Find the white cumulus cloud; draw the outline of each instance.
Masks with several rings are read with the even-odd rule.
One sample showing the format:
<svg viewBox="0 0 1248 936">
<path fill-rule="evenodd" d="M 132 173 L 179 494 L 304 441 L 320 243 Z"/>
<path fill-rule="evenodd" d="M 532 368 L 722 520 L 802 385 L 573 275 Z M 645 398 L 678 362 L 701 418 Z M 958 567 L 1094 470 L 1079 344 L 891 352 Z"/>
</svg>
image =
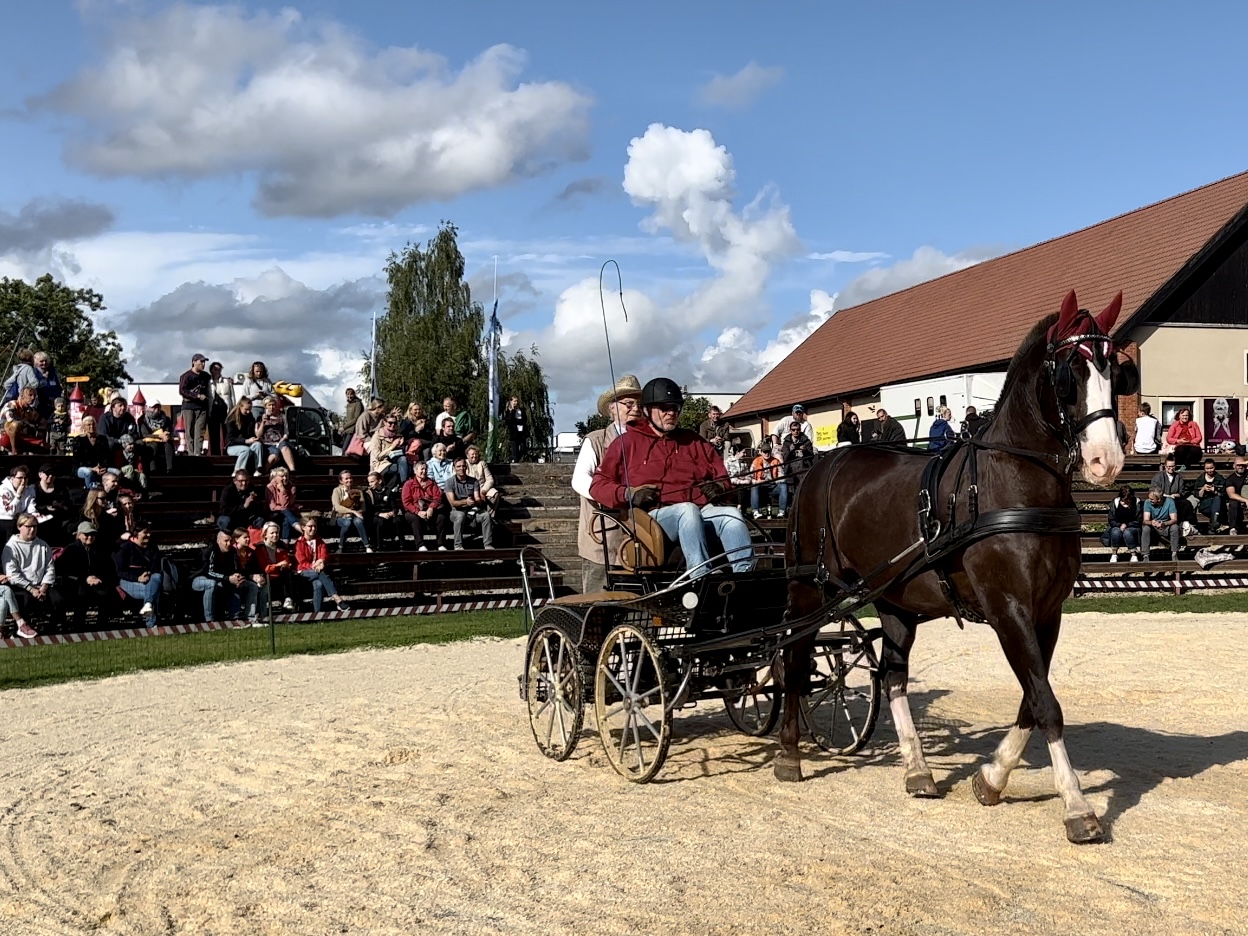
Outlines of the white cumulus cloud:
<svg viewBox="0 0 1248 936">
<path fill-rule="evenodd" d="M 783 70 L 780 66 L 764 67 L 752 61 L 732 75 L 716 74 L 698 90 L 698 100 L 707 105 L 735 109 L 749 107 L 762 93 L 780 82 L 783 77 Z"/>
<path fill-rule="evenodd" d="M 836 309 L 847 308 L 968 267 L 997 255 L 998 251 L 983 249 L 948 255 L 931 246 L 920 246 L 911 256 L 886 267 L 879 267 L 868 270 L 852 280 L 838 293 Z"/>
<path fill-rule="evenodd" d="M 295 9 L 249 14 L 241 8 L 178 3 L 150 18 L 127 18 L 107 25 L 103 58 L 31 105 L 78 118 L 78 130 L 66 141 L 66 158 L 70 163 L 101 175 L 194 179 L 233 173 L 255 174 L 257 207 L 267 215 L 327 217 L 353 213 L 388 216 L 417 201 L 450 198 L 540 172 L 553 164 L 586 156 L 589 97 L 564 81 L 520 82 L 525 53 L 508 45 L 492 46 L 457 71 L 441 56 L 414 46 L 373 49 L 343 26 L 328 20 L 305 21 Z"/>
</svg>

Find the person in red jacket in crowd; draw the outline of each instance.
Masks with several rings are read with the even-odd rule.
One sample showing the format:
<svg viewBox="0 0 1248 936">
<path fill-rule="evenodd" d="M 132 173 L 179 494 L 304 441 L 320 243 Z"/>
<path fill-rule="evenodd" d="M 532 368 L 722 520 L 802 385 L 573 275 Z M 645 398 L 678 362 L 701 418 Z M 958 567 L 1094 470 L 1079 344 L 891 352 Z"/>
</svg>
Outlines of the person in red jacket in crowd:
<svg viewBox="0 0 1248 936">
<path fill-rule="evenodd" d="M 1177 412 L 1175 419 L 1168 429 L 1166 441 L 1171 446 L 1181 470 L 1201 463 L 1203 437 L 1200 428 L 1192 419 L 1191 409 L 1184 407 Z"/>
<path fill-rule="evenodd" d="M 754 565 L 749 529 L 739 508 L 715 505 L 713 501 L 731 490 L 722 454 L 695 432 L 677 427 L 684 400 L 680 386 L 668 378 L 655 378 L 643 386 L 640 403 L 641 415 L 629 421 L 625 433 L 609 445 L 589 487 L 594 501 L 615 510 L 630 507 L 647 511 L 669 538 L 678 542 L 694 578 L 710 573 L 706 534 L 712 530 L 718 537 L 735 572 L 749 571 Z"/>
<path fill-rule="evenodd" d="M 336 603 L 338 610 L 347 610 L 350 605 L 337 593 L 335 585 L 325 572 L 325 567 L 329 556 L 327 544 L 317 536 L 317 519 L 312 517 L 306 517 L 303 522 L 303 536 L 296 541 L 295 552 L 298 574 L 312 583 L 313 591 L 313 608 L 316 613 L 321 611 L 323 599 L 326 595 Z"/>
<path fill-rule="evenodd" d="M 412 463 L 412 475 L 403 485 L 401 499 L 418 551 L 427 551 L 423 541 L 425 524 L 433 523 L 437 550 L 446 551 L 445 538 L 449 511 L 442 489 L 428 475 L 427 465 L 423 460 Z"/>
</svg>

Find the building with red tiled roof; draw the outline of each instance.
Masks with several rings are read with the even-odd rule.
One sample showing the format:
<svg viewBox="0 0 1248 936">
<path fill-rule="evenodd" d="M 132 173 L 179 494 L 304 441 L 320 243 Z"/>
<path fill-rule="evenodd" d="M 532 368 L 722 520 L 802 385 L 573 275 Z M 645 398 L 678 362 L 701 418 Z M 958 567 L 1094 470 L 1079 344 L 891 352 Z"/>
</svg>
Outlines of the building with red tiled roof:
<svg viewBox="0 0 1248 936">
<path fill-rule="evenodd" d="M 1189 404 L 1197 421 L 1210 402 L 1225 399 L 1235 407 L 1236 442 L 1248 439 L 1244 422 L 1248 390 L 1248 176 L 1245 172 L 1071 233 L 838 312 L 736 402 L 728 415 L 735 426 L 771 427 L 799 401 L 807 406 L 811 421 L 825 430 L 839 422 L 843 408 L 872 405 L 889 385 L 949 375 L 1003 370 L 1027 332 L 1040 317 L 1057 310 L 1066 292 L 1075 288 L 1082 307 L 1099 311 L 1121 289 L 1125 305 L 1114 334 L 1141 366 L 1141 395 L 1119 403 L 1130 428 L 1139 401 L 1151 402 L 1155 415 L 1169 414 L 1176 404 Z"/>
</svg>

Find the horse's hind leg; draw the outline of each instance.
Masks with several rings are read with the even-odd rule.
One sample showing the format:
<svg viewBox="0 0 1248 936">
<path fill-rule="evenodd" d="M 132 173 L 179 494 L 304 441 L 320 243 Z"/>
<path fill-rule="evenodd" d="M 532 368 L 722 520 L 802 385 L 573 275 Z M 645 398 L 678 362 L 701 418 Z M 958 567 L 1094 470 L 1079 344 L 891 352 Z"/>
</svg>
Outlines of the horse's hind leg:
<svg viewBox="0 0 1248 936">
<path fill-rule="evenodd" d="M 936 797 L 940 795 L 932 774 L 924 758 L 920 739 L 913 722 L 907 693 L 908 673 L 908 658 L 915 639 L 916 620 L 909 616 L 904 617 L 880 608 L 879 612 L 884 634 L 882 662 L 885 671 L 884 685 L 905 768 L 905 788 L 907 793 L 919 797 Z"/>
<path fill-rule="evenodd" d="M 800 734 L 800 714 L 802 697 L 808 693 L 815 638 L 813 631 L 809 636 L 787 646 L 781 651 L 776 683 L 783 693 L 783 705 L 779 735 L 780 749 L 773 762 L 773 774 L 779 780 L 790 783 L 802 780 L 800 751 L 798 745 Z M 789 585 L 790 594 L 789 615 L 791 620 L 797 620 L 818 610 L 823 602 L 821 589 L 796 580 Z"/>
</svg>

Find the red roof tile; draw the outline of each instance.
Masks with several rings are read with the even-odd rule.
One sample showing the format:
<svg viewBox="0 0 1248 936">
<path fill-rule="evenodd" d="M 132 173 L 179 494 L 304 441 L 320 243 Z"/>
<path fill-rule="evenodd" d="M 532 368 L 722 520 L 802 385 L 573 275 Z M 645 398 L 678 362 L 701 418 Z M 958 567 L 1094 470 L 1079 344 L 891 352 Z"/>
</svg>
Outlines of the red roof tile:
<svg viewBox="0 0 1248 936">
<path fill-rule="evenodd" d="M 1245 172 L 1080 230 L 836 313 L 731 407 L 733 415 L 767 412 L 939 373 L 972 370 L 1010 359 L 1028 330 L 1044 315 L 1057 310 L 1065 294 L 1074 287 L 1081 306 L 1098 313 L 1120 289 L 1125 293 L 1120 328 L 1203 247 L 1248 204 L 1248 176 Z"/>
</svg>

